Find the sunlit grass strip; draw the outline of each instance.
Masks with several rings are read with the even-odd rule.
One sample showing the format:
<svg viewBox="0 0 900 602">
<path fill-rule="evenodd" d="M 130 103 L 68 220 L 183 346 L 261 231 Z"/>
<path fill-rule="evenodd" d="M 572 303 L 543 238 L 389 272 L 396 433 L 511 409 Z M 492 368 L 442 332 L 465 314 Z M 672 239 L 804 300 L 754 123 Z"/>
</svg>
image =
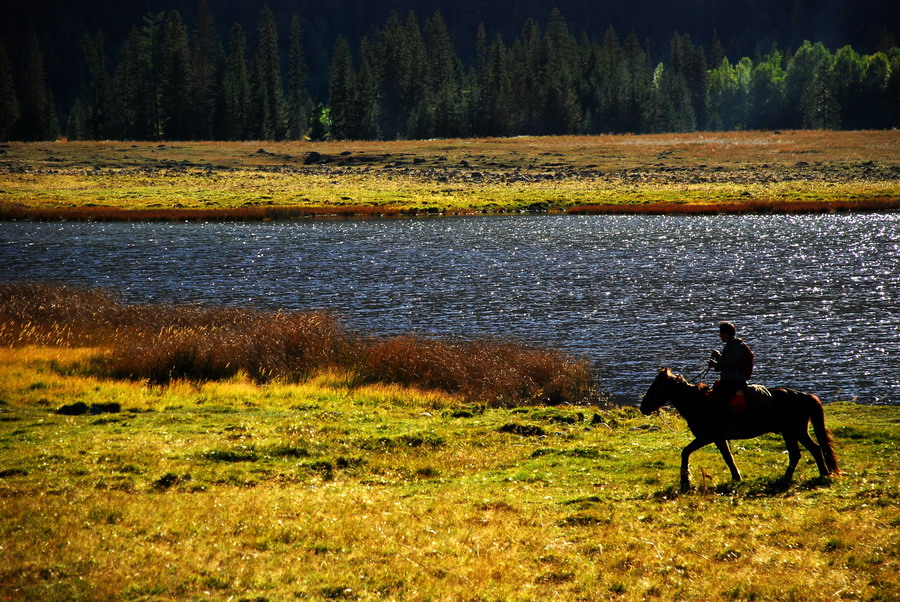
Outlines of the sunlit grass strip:
<svg viewBox="0 0 900 602">
<path fill-rule="evenodd" d="M 168 305 L 121 305 L 105 292 L 41 284 L 0 284 L 0 345 L 96 346 L 107 350 L 94 356 L 82 369 L 88 373 L 161 385 L 181 380 L 201 382 L 226 380 L 241 376 L 258 383 L 274 381 L 297 382 L 323 372 L 342 371 L 351 384 L 384 383 L 444 392 L 495 405 L 582 403 L 599 400 L 601 395 L 587 362 L 553 351 L 508 341 L 443 341 L 411 336 L 380 339 L 363 337 L 345 329 L 333 315 L 323 312 L 265 312 L 248 309 Z"/>
<path fill-rule="evenodd" d="M 222 195 L 210 202 L 208 194 L 190 196 L 181 192 L 160 202 L 153 202 L 154 196 L 130 193 L 119 196 L 113 191 L 105 190 L 105 201 L 99 202 L 97 196 L 74 199 L 62 197 L 57 201 L 47 202 L 31 196 L 0 206 L 0 220 L 71 221 L 188 221 L 196 222 L 286 220 L 319 217 L 369 217 L 414 215 L 565 211 L 580 213 L 677 213 L 696 212 L 753 213 L 757 212 L 802 213 L 833 211 L 891 211 L 900 207 L 900 184 L 896 182 L 837 183 L 771 184 L 664 184 L 651 182 L 636 184 L 599 179 L 501 184 L 451 184 L 441 188 L 419 181 L 410 181 L 398 188 L 382 188 L 375 182 L 364 183 L 363 187 L 332 192 L 309 185 L 317 191 L 310 198 L 286 189 L 270 193 L 249 190 Z"/>
</svg>

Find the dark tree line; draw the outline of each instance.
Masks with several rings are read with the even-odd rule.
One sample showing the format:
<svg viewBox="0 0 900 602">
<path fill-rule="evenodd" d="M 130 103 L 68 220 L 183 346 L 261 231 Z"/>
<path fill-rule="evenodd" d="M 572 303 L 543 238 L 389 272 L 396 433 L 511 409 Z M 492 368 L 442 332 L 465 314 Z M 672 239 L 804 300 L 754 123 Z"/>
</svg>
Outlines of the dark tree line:
<svg viewBox="0 0 900 602">
<path fill-rule="evenodd" d="M 274 14 L 264 5 L 250 46 L 247 33 L 239 23 L 221 40 L 205 0 L 200 0 L 192 30 L 177 11 L 145 15 L 111 54 L 102 32 L 81 38 L 82 59 L 71 63 L 85 66 L 79 94 L 62 121 L 57 114 L 47 81 L 38 36 L 30 34 L 16 69 L 0 43 L 0 139 L 51 139 L 63 133 L 72 139 L 195 140 L 292 139 L 374 139 L 649 132 L 783 128 L 887 128 L 900 126 L 900 48 L 863 56 L 847 45 L 832 54 L 823 44 L 806 42 L 793 52 L 777 49 L 732 63 L 714 38 L 707 51 L 687 34 L 674 34 L 667 55 L 658 60 L 634 32 L 622 38 L 611 26 L 601 39 L 574 36 L 560 11 L 554 11 L 544 29 L 528 18 L 516 39 L 507 41 L 480 26 L 473 34 L 473 60 L 464 63 L 439 12 L 422 22 L 413 12 L 403 18 L 395 12 L 354 47 L 343 37 L 336 40 L 328 72 L 328 98 L 313 99 L 310 94 L 300 18 L 293 16 L 287 40 L 280 39 Z"/>
</svg>

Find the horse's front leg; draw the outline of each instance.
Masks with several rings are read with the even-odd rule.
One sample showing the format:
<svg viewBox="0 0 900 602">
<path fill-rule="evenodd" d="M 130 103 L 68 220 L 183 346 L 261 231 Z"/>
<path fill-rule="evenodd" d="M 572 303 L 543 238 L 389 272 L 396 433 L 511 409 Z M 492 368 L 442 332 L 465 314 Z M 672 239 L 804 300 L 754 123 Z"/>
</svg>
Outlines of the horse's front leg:
<svg viewBox="0 0 900 602">
<path fill-rule="evenodd" d="M 689 458 L 692 453 L 710 443 L 710 441 L 696 438 L 682 450 L 681 477 L 680 487 L 684 493 L 690 489 L 690 479 Z"/>
<path fill-rule="evenodd" d="M 732 481 L 741 481 L 741 476 L 736 465 L 727 440 L 720 440 L 715 442 L 723 458 L 731 473 Z"/>
</svg>

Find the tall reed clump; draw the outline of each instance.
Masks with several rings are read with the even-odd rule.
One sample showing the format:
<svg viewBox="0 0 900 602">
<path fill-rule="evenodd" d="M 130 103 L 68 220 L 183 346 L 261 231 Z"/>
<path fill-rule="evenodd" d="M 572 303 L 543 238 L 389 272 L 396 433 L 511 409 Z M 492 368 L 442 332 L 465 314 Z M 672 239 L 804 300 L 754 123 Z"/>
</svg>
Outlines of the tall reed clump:
<svg viewBox="0 0 900 602">
<path fill-rule="evenodd" d="M 107 292 L 97 289 L 85 289 L 49 284 L 4 284 L 0 285 L 0 345 L 7 346 L 39 345 L 48 346 L 91 346 L 105 344 L 114 337 L 119 326 L 134 319 L 125 316 L 129 311 L 113 299 Z"/>
<path fill-rule="evenodd" d="M 333 316 L 324 312 L 292 313 L 266 313 L 235 309 L 200 309 L 172 306 L 167 309 L 174 314 L 170 323 L 156 332 L 119 337 L 103 363 L 110 376 L 163 384 L 178 379 L 204 381 L 225 379 L 243 373 L 256 382 L 265 382 L 272 379 L 297 380 L 310 376 L 317 370 L 345 365 L 353 356 L 354 340 Z M 194 320 L 185 320 L 184 310 L 193 316 Z"/>
<path fill-rule="evenodd" d="M 445 341 L 410 335 L 391 338 L 364 338 L 346 330 L 336 317 L 326 312 L 266 312 L 249 309 L 160 304 L 142 306 L 121 304 L 102 291 L 41 284 L 0 284 L 0 345 L 93 346 L 101 349 L 90 370 L 106 377 L 136 380 L 161 385 L 177 380 L 208 381 L 226 379 L 242 373 L 257 383 L 275 380 L 298 381 L 330 368 L 346 372 L 349 381 L 360 384 L 389 383 L 456 394 L 471 400 L 498 406 L 595 402 L 600 395 L 588 363 L 554 351 L 506 341 Z"/>
<path fill-rule="evenodd" d="M 511 406 L 529 403 L 554 405 L 591 399 L 598 395 L 588 362 L 571 358 L 557 351 L 541 349 L 518 343 L 498 341 L 442 341 L 411 335 L 370 342 L 362 357 L 359 374 L 363 382 L 384 382 L 440 390 L 474 399 L 482 399 L 495 406 Z"/>
</svg>

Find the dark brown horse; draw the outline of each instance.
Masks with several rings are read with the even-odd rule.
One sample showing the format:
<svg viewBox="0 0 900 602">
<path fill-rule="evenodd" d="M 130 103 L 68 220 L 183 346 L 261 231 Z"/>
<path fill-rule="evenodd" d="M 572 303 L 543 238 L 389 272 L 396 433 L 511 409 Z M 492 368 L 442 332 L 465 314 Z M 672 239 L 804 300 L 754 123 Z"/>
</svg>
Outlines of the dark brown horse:
<svg viewBox="0 0 900 602">
<path fill-rule="evenodd" d="M 739 481 L 741 476 L 736 466 L 728 444 L 728 439 L 750 439 L 769 433 L 781 433 L 789 454 L 789 465 L 783 478 L 786 483 L 791 480 L 801 454 L 797 443 L 802 443 L 815 459 L 821 476 L 839 475 L 831 433 L 825 426 L 823 405 L 817 396 L 783 388 L 770 389 L 771 397 L 748 394 L 746 408 L 733 414 L 724 409 L 719 412 L 713 412 L 708 399 L 709 387 L 705 384 L 691 385 L 683 376 L 674 374 L 669 368 L 662 368 L 643 398 L 640 409 L 647 416 L 670 402 L 686 421 L 695 439 L 682 450 L 681 488 L 686 491 L 690 486 L 689 456 L 695 451 L 711 443 L 717 446 L 730 470 L 733 480 Z M 808 434 L 808 425 L 811 420 L 818 445 Z"/>
</svg>

